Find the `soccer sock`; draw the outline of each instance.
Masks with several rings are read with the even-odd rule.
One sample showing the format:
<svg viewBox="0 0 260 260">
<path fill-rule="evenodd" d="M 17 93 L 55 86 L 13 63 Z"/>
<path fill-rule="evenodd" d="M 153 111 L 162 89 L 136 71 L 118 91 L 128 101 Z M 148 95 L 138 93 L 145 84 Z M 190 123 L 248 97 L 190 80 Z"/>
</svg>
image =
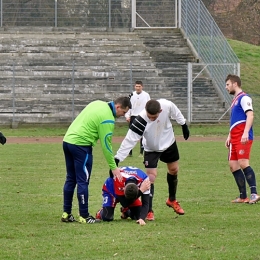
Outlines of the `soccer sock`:
<svg viewBox="0 0 260 260">
<path fill-rule="evenodd" d="M 167 172 L 167 178 L 168 186 L 169 196 L 169 200 L 172 201 L 176 199 L 177 186 L 178 182 L 177 175 L 172 175 Z"/>
<path fill-rule="evenodd" d="M 154 193 L 154 184 L 151 184 L 150 189 L 149 205 L 149 208 L 148 212 L 151 212 L 152 210 L 152 205 Z"/>
<path fill-rule="evenodd" d="M 232 173 L 234 177 L 238 187 L 240 193 L 240 197 L 241 199 L 245 199 L 247 196 L 246 190 L 246 186 L 245 177 L 243 172 L 240 168 L 239 170 L 235 171 Z"/>
<path fill-rule="evenodd" d="M 256 185 L 256 181 L 255 174 L 253 170 L 250 166 L 249 166 L 244 169 L 243 170 L 246 180 L 250 188 L 251 192 L 251 194 L 257 194 Z"/>
</svg>

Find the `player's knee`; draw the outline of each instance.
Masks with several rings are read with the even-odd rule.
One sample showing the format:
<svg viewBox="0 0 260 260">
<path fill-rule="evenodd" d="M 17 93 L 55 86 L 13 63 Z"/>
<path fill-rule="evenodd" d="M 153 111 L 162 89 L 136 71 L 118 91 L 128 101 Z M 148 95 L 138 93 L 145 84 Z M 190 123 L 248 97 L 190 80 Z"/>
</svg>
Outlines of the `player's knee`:
<svg viewBox="0 0 260 260">
<path fill-rule="evenodd" d="M 114 220 L 113 217 L 109 218 L 105 217 L 102 216 L 102 220 L 105 221 L 109 222 Z"/>
</svg>

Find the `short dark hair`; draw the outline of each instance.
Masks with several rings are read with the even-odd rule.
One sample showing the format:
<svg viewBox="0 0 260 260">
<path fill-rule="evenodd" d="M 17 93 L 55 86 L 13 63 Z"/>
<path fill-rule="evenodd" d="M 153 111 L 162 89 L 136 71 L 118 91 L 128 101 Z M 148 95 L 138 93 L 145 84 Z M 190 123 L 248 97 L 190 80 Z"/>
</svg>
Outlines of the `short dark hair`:
<svg viewBox="0 0 260 260">
<path fill-rule="evenodd" d="M 233 83 L 237 83 L 238 86 L 241 87 L 241 80 L 239 76 L 231 74 L 229 74 L 226 78 L 225 82 L 227 82 L 229 80 Z"/>
<path fill-rule="evenodd" d="M 146 104 L 145 108 L 147 112 L 148 113 L 152 115 L 155 115 L 160 112 L 161 108 L 160 103 L 156 100 L 153 99 L 149 100 Z"/>
<path fill-rule="evenodd" d="M 128 107 L 130 110 L 132 107 L 129 97 L 119 97 L 114 101 L 115 104 L 119 104 L 122 106 L 120 107 L 124 109 Z"/>
<path fill-rule="evenodd" d="M 124 190 L 124 194 L 127 199 L 137 199 L 139 191 L 139 189 L 137 185 L 135 183 L 131 182 L 129 183 L 127 183 Z"/>
<path fill-rule="evenodd" d="M 142 85 L 143 87 L 143 84 L 141 80 L 137 80 L 136 79 L 135 84 Z"/>
</svg>

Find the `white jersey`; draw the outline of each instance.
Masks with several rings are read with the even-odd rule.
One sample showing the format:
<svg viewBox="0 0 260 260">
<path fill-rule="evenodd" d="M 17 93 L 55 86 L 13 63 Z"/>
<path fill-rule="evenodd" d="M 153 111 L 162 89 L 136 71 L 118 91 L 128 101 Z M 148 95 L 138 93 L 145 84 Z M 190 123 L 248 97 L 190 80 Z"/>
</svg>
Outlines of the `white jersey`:
<svg viewBox="0 0 260 260">
<path fill-rule="evenodd" d="M 147 102 L 148 101 L 150 100 L 150 96 L 147 92 L 143 91 L 139 94 L 136 93 L 136 91 L 134 91 L 133 94 L 130 99 L 132 105 L 132 109 L 129 109 L 127 113 L 125 114 L 125 118 L 130 118 L 131 116 L 135 116 L 139 115 L 142 110 L 144 109 Z"/>
<path fill-rule="evenodd" d="M 155 121 L 152 121 L 147 117 L 147 113 L 145 109 L 137 116 L 127 133 L 115 157 L 121 161 L 123 161 L 128 155 L 131 149 L 133 149 L 137 142 L 143 137 L 143 141 L 142 141 L 145 151 L 152 152 L 150 151 L 162 152 L 171 146 L 175 142 L 175 138 L 173 129 L 171 119 L 176 120 L 177 124 L 184 125 L 186 120 L 176 105 L 170 101 L 165 99 L 156 100 L 160 103 L 162 110 L 158 117 Z"/>
</svg>

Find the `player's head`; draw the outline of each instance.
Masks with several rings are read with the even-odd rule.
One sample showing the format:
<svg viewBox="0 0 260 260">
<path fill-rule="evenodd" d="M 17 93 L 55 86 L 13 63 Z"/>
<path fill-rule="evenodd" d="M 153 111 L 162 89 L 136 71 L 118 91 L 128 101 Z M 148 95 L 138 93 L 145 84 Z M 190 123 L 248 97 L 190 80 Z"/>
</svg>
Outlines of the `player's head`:
<svg viewBox="0 0 260 260">
<path fill-rule="evenodd" d="M 124 194 L 126 198 L 132 200 L 137 199 L 139 191 L 139 189 L 136 183 L 136 180 L 130 179 L 126 181 L 125 185 Z"/>
<path fill-rule="evenodd" d="M 146 110 L 147 116 L 151 121 L 155 121 L 158 117 L 162 110 L 161 109 L 160 103 L 156 100 L 153 99 L 149 100 L 146 104 L 145 108 Z"/>
<path fill-rule="evenodd" d="M 241 86 L 241 80 L 239 76 L 231 74 L 229 74 L 226 78 L 225 83 L 226 81 L 226 88 L 230 94 L 234 95 L 238 89 L 240 92 Z"/>
<path fill-rule="evenodd" d="M 143 84 L 142 81 L 138 80 L 135 82 L 135 90 L 137 94 L 140 94 L 141 93 L 143 88 Z"/>
<path fill-rule="evenodd" d="M 115 105 L 116 113 L 116 117 L 124 116 L 127 112 L 132 107 L 129 97 L 120 97 L 118 98 L 114 101 Z"/>
</svg>

